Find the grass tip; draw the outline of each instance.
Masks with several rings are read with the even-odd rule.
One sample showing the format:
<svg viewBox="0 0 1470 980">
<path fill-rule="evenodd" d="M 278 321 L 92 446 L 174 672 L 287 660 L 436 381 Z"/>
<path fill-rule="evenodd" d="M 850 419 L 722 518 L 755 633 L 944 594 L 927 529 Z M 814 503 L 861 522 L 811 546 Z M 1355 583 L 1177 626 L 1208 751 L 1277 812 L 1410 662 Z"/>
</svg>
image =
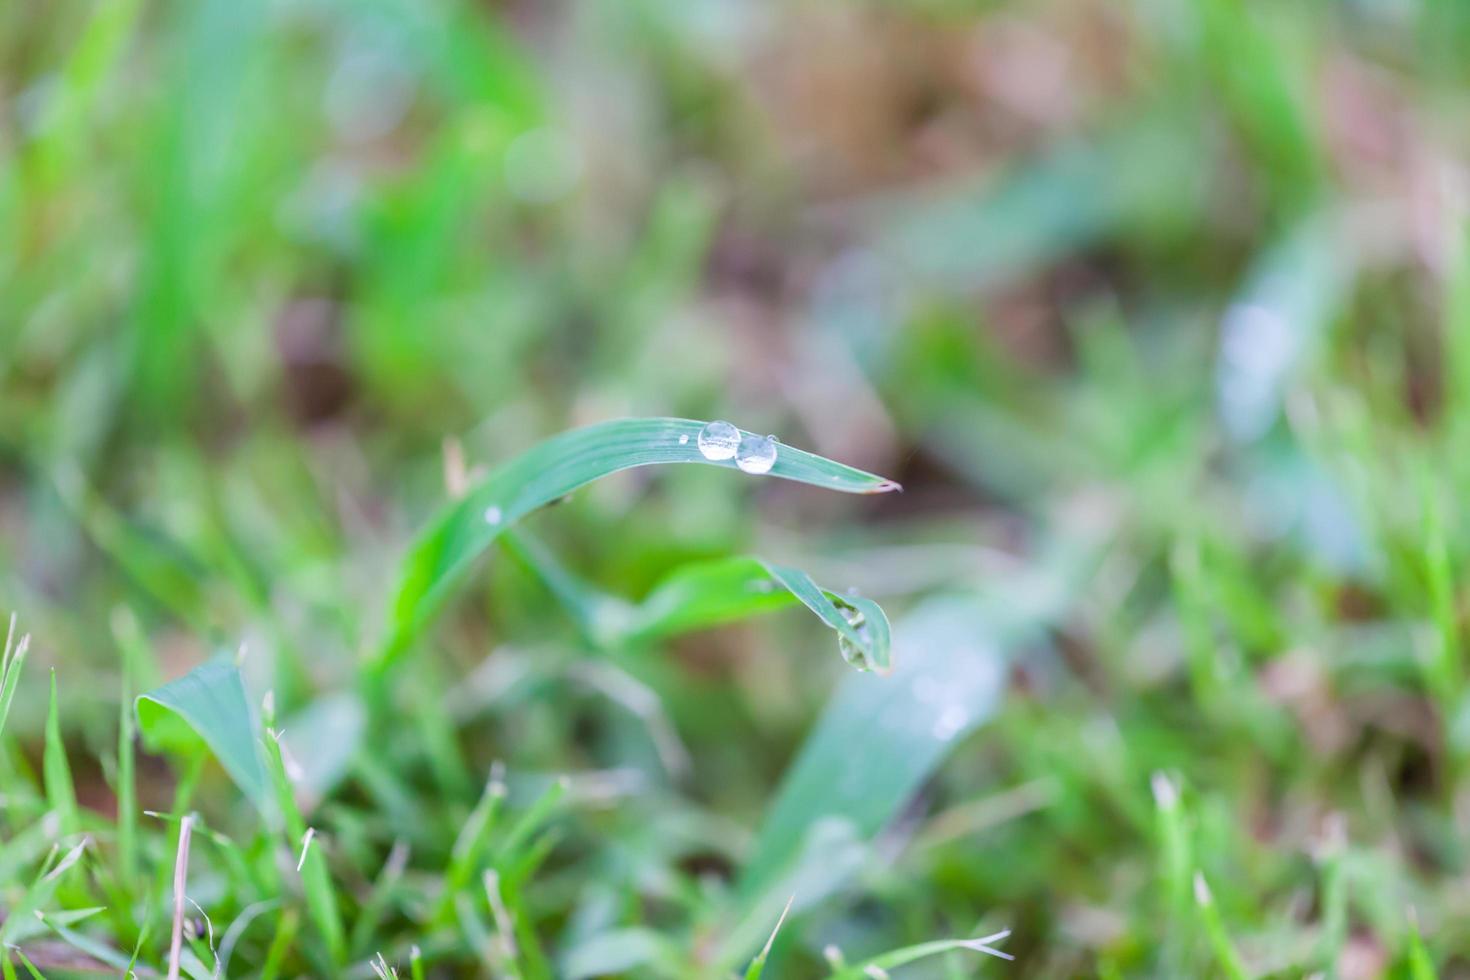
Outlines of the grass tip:
<svg viewBox="0 0 1470 980">
<path fill-rule="evenodd" d="M 1171 811 L 1177 807 L 1179 796 L 1177 787 L 1169 777 L 1161 771 L 1155 771 L 1151 777 L 1151 787 L 1156 804 L 1161 811 Z"/>
<path fill-rule="evenodd" d="M 774 926 L 772 931 L 762 949 L 759 958 L 762 962 L 768 957 L 776 938 L 786 919 L 794 902 L 795 894 L 793 893 L 788 899 Z"/>
<path fill-rule="evenodd" d="M 1011 930 L 1007 928 L 996 933 L 975 939 L 963 941 L 962 945 L 971 950 L 1009 961 L 1013 961 L 1015 957 L 1013 955 L 994 948 L 993 944 L 1002 941 L 1011 935 Z"/>
<path fill-rule="evenodd" d="M 1196 902 L 1200 907 L 1209 907 L 1213 902 L 1212 892 L 1202 872 L 1196 871 L 1193 878 L 1193 889 Z"/>
<path fill-rule="evenodd" d="M 298 873 L 302 870 L 311 844 L 316 834 L 315 828 L 308 827 L 303 837 L 301 850 L 296 867 Z"/>
</svg>

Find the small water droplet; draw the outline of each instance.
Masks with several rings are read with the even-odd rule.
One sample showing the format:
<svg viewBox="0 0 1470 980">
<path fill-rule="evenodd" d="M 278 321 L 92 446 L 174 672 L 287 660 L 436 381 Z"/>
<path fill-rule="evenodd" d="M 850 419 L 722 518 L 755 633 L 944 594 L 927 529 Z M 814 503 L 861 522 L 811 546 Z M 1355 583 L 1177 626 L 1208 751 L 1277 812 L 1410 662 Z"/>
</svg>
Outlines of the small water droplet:
<svg viewBox="0 0 1470 980">
<path fill-rule="evenodd" d="M 741 435 L 739 430 L 729 422 L 717 420 L 706 424 L 698 435 L 697 444 L 702 455 L 707 459 L 717 461 L 734 458 L 741 443 Z"/>
<path fill-rule="evenodd" d="M 484 512 L 484 518 L 487 524 L 494 526 L 498 525 L 502 522 L 503 514 L 502 509 L 497 505 L 489 505 Z"/>
<path fill-rule="evenodd" d="M 680 435 L 678 441 L 680 445 L 685 445 L 689 442 L 689 437 L 687 433 Z"/>
<path fill-rule="evenodd" d="M 844 633 L 839 632 L 838 637 L 839 650 L 844 660 L 859 671 L 867 671 L 872 669 L 872 665 L 868 658 L 868 654 L 863 645 L 853 641 Z M 870 644 L 870 636 L 864 614 L 855 608 L 840 603 L 836 606 L 863 644 Z"/>
<path fill-rule="evenodd" d="M 757 475 L 768 473 L 776 461 L 778 440 L 773 436 L 763 437 L 751 434 L 742 438 L 739 444 L 736 459 L 738 468 L 747 473 Z"/>
</svg>

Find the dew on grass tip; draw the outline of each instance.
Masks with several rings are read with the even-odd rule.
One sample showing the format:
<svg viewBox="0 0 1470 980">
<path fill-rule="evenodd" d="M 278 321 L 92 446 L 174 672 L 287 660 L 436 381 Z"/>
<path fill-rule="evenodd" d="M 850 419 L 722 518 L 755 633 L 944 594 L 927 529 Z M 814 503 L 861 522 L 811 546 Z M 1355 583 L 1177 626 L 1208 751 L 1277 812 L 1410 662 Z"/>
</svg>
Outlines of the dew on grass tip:
<svg viewBox="0 0 1470 980">
<path fill-rule="evenodd" d="M 500 524 L 503 516 L 502 509 L 497 505 L 489 505 L 484 512 L 484 518 L 486 523 L 492 526 L 496 526 Z"/>
<path fill-rule="evenodd" d="M 732 424 L 726 421 L 716 420 L 705 425 L 698 435 L 697 444 L 702 455 L 708 460 L 719 461 L 731 459 L 735 456 L 741 441 L 740 431 Z"/>
<path fill-rule="evenodd" d="M 845 661 L 859 671 L 867 671 L 872 669 L 867 650 L 859 643 L 849 638 L 847 634 L 839 631 L 838 638 L 839 651 Z M 863 644 L 870 644 L 870 634 L 864 614 L 855 608 L 839 602 L 836 606 Z"/>
</svg>

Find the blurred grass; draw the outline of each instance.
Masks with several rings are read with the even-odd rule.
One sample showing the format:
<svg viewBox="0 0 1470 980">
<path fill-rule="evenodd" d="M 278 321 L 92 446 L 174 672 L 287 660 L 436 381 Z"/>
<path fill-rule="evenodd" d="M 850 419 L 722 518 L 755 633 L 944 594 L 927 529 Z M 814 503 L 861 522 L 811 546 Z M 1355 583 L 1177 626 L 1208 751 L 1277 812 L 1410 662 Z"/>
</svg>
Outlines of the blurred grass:
<svg viewBox="0 0 1470 980">
<path fill-rule="evenodd" d="M 229 932 L 229 976 L 372 975 L 371 958 L 406 975 L 696 975 L 745 969 L 796 891 L 761 975 L 813 977 L 1008 928 L 1013 966 L 959 948 L 902 968 L 919 976 L 1458 976 L 1470 969 L 1470 924 L 1463 901 L 1470 718 L 1465 651 L 1470 332 L 1468 9 L 1456 0 L 1140 0 L 596 3 L 62 1 L 0 5 L 0 590 L 32 645 L 0 670 L 0 903 L 6 974 L 61 976 L 120 957 L 165 968 L 178 828 L 196 815 L 187 893 L 214 930 L 190 933 L 185 961 L 207 973 Z M 905 484 L 905 493 L 864 500 L 692 466 L 620 473 L 526 519 L 534 544 L 496 555 L 408 646 L 390 697 L 357 700 L 410 542 L 467 487 L 555 433 L 623 416 L 722 418 Z M 623 601 L 651 616 L 744 553 L 803 569 L 842 596 L 850 583 L 893 613 L 894 676 L 844 678 L 823 625 L 798 615 L 732 621 L 691 634 L 603 635 L 584 603 Z M 240 646 L 247 705 L 272 691 L 283 739 L 263 744 L 279 813 L 259 814 L 196 744 L 133 753 L 131 698 Z M 965 703 L 947 738 L 903 663 L 937 608 L 965 612 L 909 665 Z"/>
</svg>

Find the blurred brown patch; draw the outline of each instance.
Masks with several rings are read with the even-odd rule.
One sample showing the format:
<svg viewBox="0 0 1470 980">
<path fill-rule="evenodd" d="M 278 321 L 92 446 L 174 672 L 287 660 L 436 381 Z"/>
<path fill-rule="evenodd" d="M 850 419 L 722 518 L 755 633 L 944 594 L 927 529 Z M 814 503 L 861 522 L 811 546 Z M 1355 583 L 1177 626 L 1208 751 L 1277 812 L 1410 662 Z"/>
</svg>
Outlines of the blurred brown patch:
<svg viewBox="0 0 1470 980">
<path fill-rule="evenodd" d="M 320 423 L 338 415 L 350 401 L 354 389 L 341 340 L 340 307 L 336 302 L 324 298 L 300 297 L 289 302 L 281 309 L 275 324 L 274 337 L 283 377 L 286 401 L 295 419 L 305 425 Z"/>
</svg>

